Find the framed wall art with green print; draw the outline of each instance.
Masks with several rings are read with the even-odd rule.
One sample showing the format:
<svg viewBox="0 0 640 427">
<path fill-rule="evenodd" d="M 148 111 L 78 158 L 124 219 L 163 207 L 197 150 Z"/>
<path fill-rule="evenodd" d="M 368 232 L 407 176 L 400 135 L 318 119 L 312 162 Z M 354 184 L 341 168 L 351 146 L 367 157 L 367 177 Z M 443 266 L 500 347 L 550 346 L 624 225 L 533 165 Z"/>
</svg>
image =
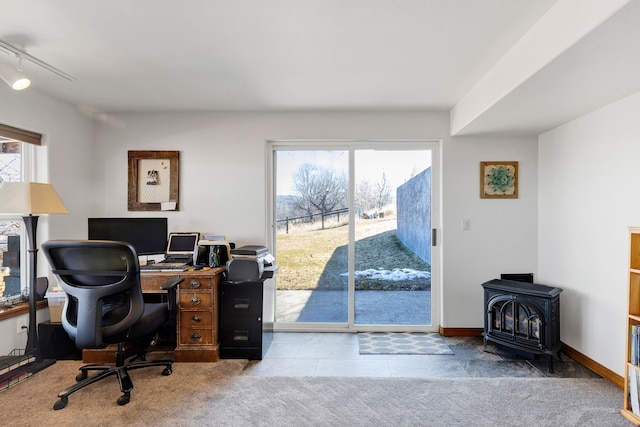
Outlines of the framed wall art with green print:
<svg viewBox="0 0 640 427">
<path fill-rule="evenodd" d="M 480 164 L 480 198 L 518 198 L 518 161 L 491 162 L 487 161 Z"/>
</svg>

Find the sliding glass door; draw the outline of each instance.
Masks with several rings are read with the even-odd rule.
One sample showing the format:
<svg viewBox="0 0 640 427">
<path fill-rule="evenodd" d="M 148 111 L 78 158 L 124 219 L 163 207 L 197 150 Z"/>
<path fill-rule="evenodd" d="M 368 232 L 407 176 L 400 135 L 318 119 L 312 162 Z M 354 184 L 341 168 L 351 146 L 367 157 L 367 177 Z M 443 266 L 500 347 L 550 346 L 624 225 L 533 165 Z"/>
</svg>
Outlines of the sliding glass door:
<svg viewBox="0 0 640 427">
<path fill-rule="evenodd" d="M 275 200 L 276 212 L 275 228 L 276 232 L 275 255 L 279 269 L 276 279 L 276 323 L 323 323 L 346 324 L 348 320 L 348 232 L 349 228 L 348 191 L 348 150 L 295 150 L 289 149 L 274 152 L 277 167 Z"/>
<path fill-rule="evenodd" d="M 432 326 L 432 267 L 431 244 L 432 214 L 432 151 L 438 144 L 426 142 L 313 143 L 272 142 L 273 236 L 272 244 L 279 270 L 275 280 L 274 330 L 331 330 L 335 329 L 378 330 L 404 328 L 426 330 Z"/>
<path fill-rule="evenodd" d="M 427 150 L 412 150 L 364 149 L 354 151 L 355 191 L 354 206 L 356 210 L 354 223 L 355 233 L 354 245 L 355 323 L 359 325 L 430 325 L 431 287 L 431 152 Z"/>
</svg>

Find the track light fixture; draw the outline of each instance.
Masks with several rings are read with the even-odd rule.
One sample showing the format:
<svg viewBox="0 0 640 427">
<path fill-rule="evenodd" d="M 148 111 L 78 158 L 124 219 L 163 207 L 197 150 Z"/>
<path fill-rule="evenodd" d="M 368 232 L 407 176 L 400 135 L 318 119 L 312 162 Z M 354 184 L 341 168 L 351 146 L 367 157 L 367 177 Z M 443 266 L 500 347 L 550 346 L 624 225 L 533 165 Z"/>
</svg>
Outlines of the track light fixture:
<svg viewBox="0 0 640 427">
<path fill-rule="evenodd" d="M 76 80 L 72 76 L 52 66 L 29 54 L 23 50 L 11 45 L 4 41 L 0 40 L 0 51 L 8 52 L 14 54 L 18 60 L 18 65 L 17 69 L 12 67 L 8 64 L 0 63 L 0 78 L 15 90 L 21 90 L 27 88 L 31 82 L 22 72 L 22 61 L 27 60 L 70 81 Z"/>
<path fill-rule="evenodd" d="M 30 86 L 31 82 L 22 72 L 21 65 L 22 59 L 18 56 L 18 68 L 13 68 L 11 65 L 2 63 L 0 66 L 0 78 L 6 82 L 12 89 L 17 90 L 21 90 L 25 89 Z"/>
</svg>

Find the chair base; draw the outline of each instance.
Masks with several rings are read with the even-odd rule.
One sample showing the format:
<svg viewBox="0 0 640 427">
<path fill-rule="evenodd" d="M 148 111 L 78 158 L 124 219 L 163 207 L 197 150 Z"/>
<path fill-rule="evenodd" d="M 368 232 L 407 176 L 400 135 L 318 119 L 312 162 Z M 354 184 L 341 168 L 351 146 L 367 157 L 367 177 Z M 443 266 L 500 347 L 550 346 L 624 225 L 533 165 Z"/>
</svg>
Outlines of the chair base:
<svg viewBox="0 0 640 427">
<path fill-rule="evenodd" d="M 58 401 L 54 404 L 53 409 L 57 410 L 65 408 L 68 403 L 68 397 L 73 393 L 83 388 L 112 375 L 117 376 L 122 394 L 117 401 L 120 406 L 129 403 L 131 390 L 134 388 L 132 381 L 129 375 L 129 371 L 139 369 L 160 366 L 165 366 L 161 374 L 165 376 L 171 375 L 173 360 L 166 360 L 146 361 L 143 354 L 139 354 L 131 357 L 123 362 L 114 364 L 91 364 L 83 366 L 79 368 L 80 372 L 76 377 L 77 383 L 67 388 L 58 394 Z M 89 377 L 89 371 L 98 371 L 98 373 Z M 136 361 L 141 358 L 141 361 Z"/>
</svg>

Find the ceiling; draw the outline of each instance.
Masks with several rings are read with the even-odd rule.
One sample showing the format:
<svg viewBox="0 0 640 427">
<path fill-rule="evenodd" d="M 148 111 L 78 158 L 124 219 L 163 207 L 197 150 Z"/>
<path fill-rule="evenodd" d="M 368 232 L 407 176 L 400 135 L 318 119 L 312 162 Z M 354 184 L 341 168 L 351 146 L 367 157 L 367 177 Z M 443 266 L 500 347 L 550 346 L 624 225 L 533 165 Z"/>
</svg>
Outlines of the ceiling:
<svg viewBox="0 0 640 427">
<path fill-rule="evenodd" d="M 371 0 L 101 0 L 4 0 L 0 23 L 0 38 L 74 77 L 71 82 L 26 60 L 22 68 L 33 80 L 30 90 L 42 91 L 74 104 L 88 114 L 127 112 L 186 111 L 366 111 L 451 110 L 555 4 L 571 0 Z M 474 119 L 456 131 L 460 134 L 536 134 L 614 100 L 640 90 L 640 7 L 631 0 L 614 0 L 627 6 L 492 104 L 474 115 Z M 0 50 L 0 62 L 17 64 L 13 54 Z"/>
</svg>

